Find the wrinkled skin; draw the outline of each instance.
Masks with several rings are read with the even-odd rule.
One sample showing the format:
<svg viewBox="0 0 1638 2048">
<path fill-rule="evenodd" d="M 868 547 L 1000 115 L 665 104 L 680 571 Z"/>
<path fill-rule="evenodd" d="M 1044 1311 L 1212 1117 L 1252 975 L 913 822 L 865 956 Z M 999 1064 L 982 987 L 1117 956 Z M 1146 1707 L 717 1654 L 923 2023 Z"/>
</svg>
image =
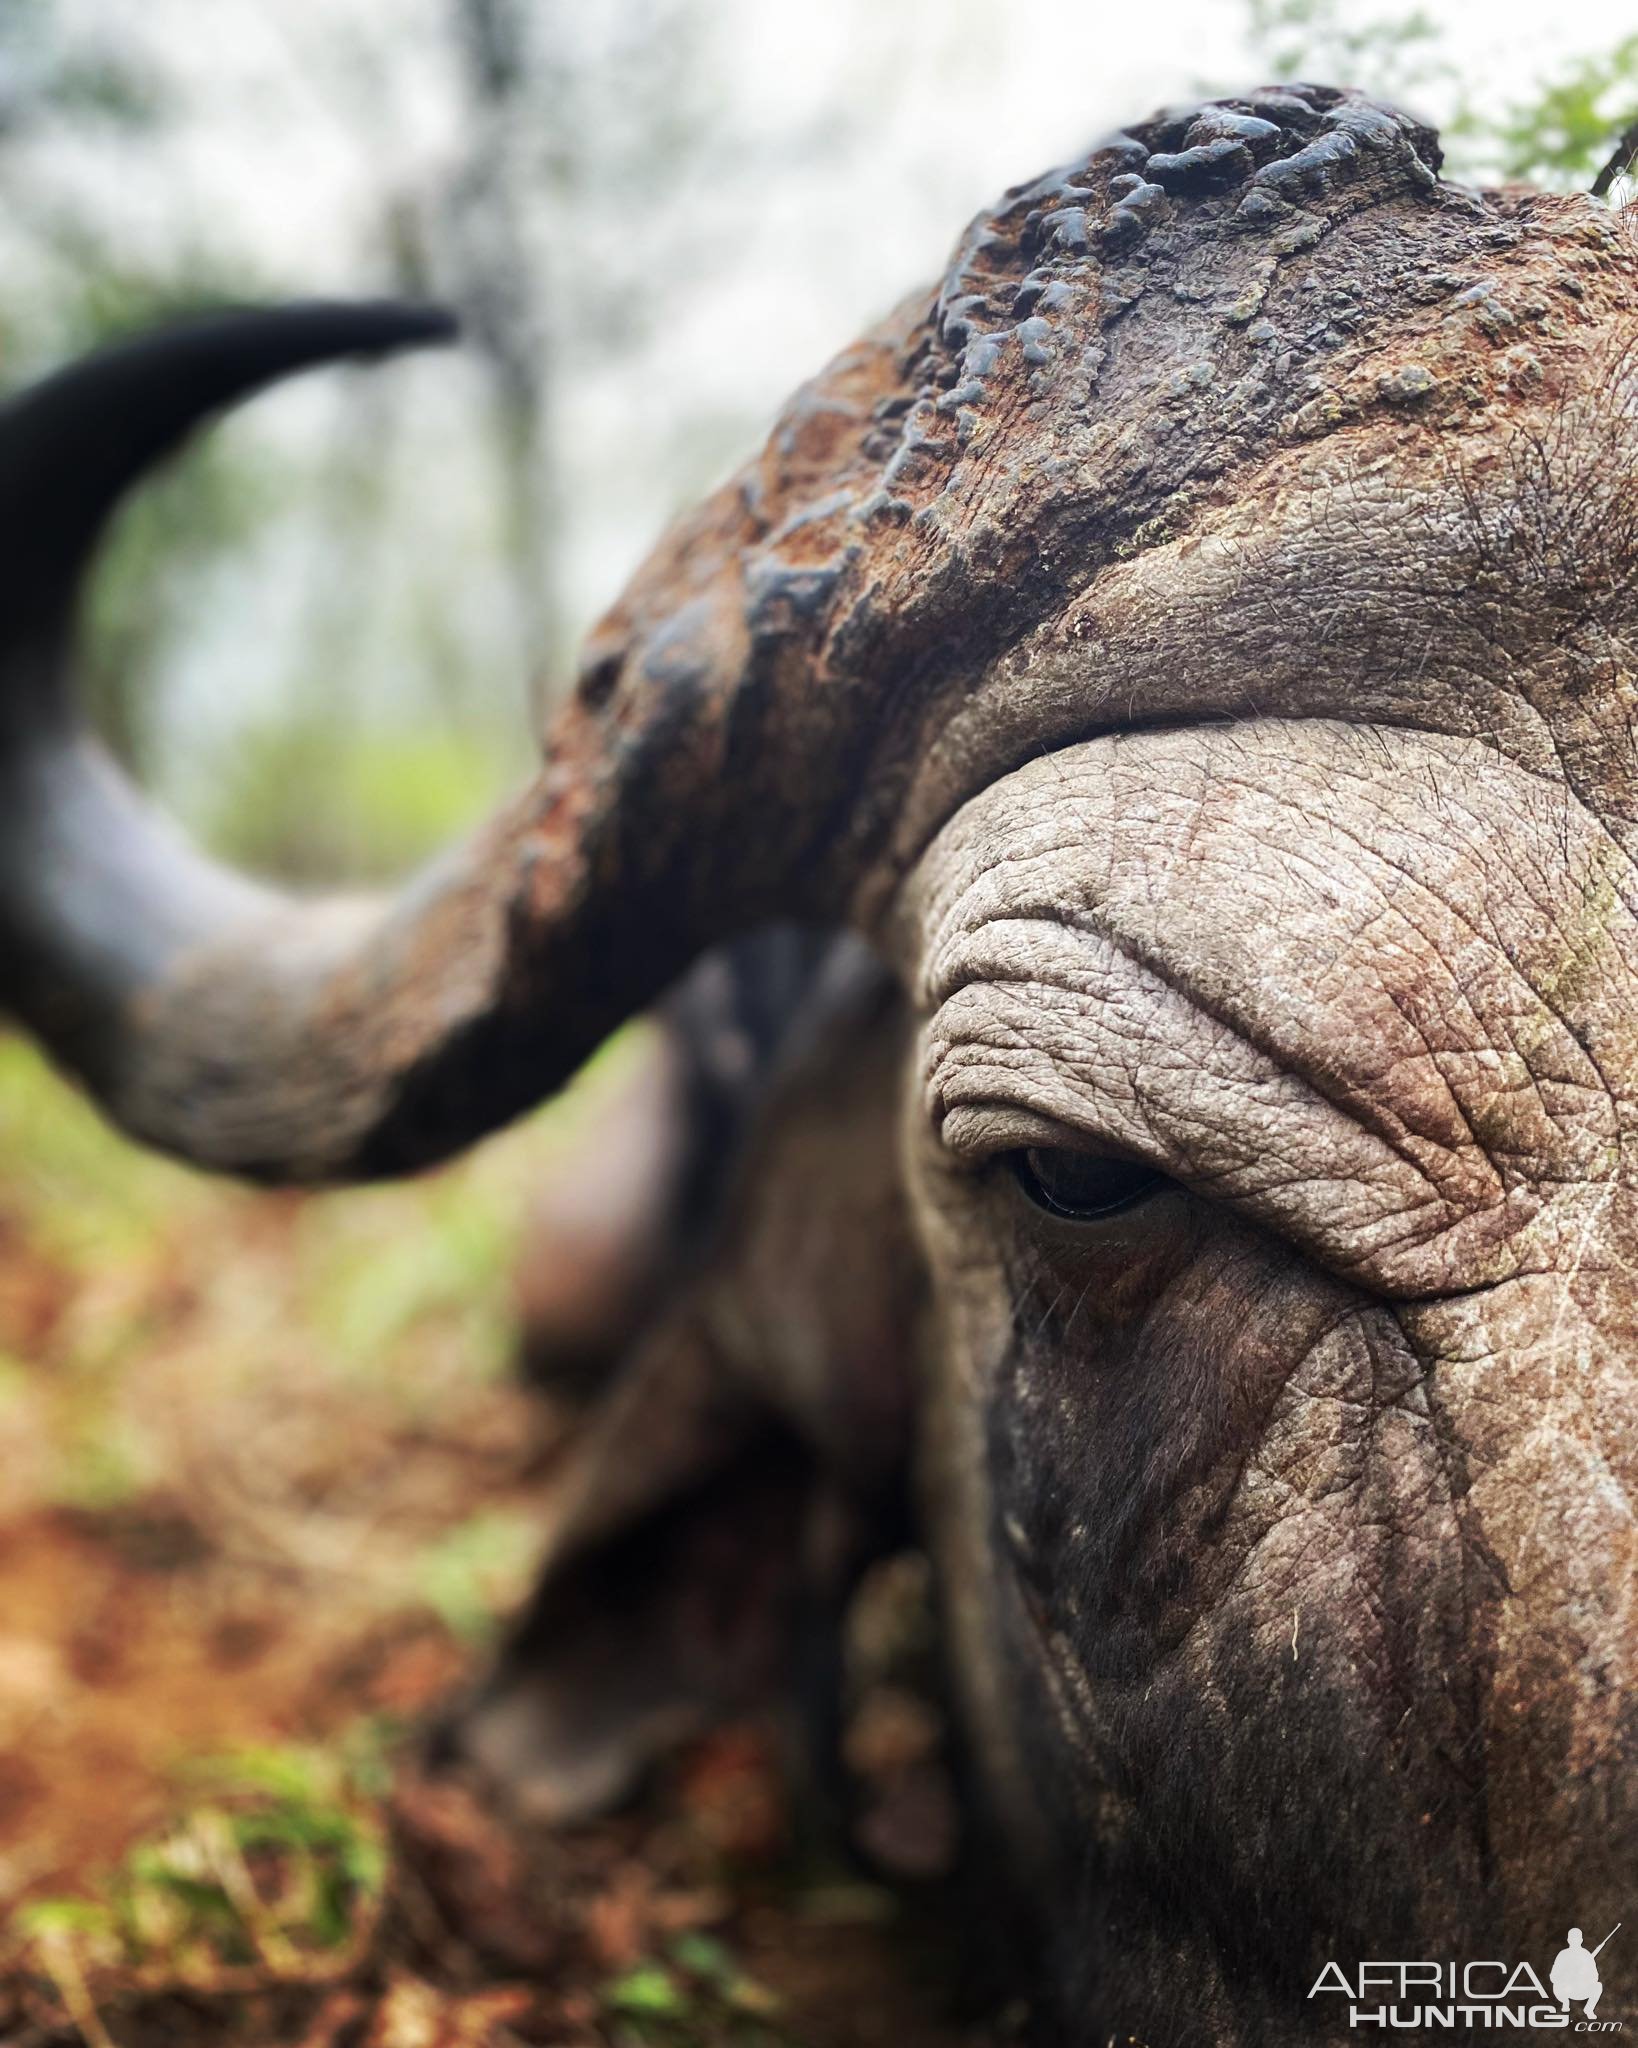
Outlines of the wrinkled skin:
<svg viewBox="0 0 1638 2048">
<path fill-rule="evenodd" d="M 1328 1957 L 1536 1955 L 1559 1923 L 1613 1925 L 1628 1902 L 1638 1825 L 1632 1489 L 1638 1470 L 1632 1137 L 1638 1110 L 1638 881 L 1617 805 L 1573 784 L 1548 747 L 1417 731 L 1396 720 L 1279 716 L 1279 674 L 1263 675 L 1260 715 L 1067 745 L 1000 779 L 955 814 L 906 883 L 891 935 L 918 1025 L 901 1097 L 902 1165 L 934 1312 L 922 1456 L 959 1689 L 1025 1889 L 1047 1901 L 1051 1976 L 1073 2039 L 1120 2027 L 1149 2042 L 1325 2038 L 1306 1993 Z M 1150 1198 L 1107 1222 L 1063 1222 L 1030 1205 L 1004 1162 L 1027 1145 L 1112 1153 L 1167 1176 Z M 884 1375 L 883 1348 L 838 1342 L 779 1256 L 753 1269 L 778 1304 L 729 1376 L 764 1396 L 786 1343 L 831 1340 L 824 1401 Z M 836 1182 L 773 1146 L 758 1195 L 823 1206 Z M 1329 532 L 1343 480 L 1328 478 L 1283 538 Z M 1368 705 L 1376 679 L 1332 657 L 1326 687 Z M 663 1320 L 645 1356 L 676 1384 L 679 1333 Z M 1348 521 L 1366 560 L 1393 543 L 1389 528 Z M 610 1441 L 677 1442 L 624 1416 Z M 843 1159 L 876 1156 L 863 1123 Z M 715 1286 L 746 1287 L 738 1251 Z"/>
<path fill-rule="evenodd" d="M 1618 344 L 1601 338 L 1526 433 L 1429 439 L 1390 426 L 1275 456 L 1175 538 L 1113 565 L 979 680 L 900 813 L 904 872 L 877 925 L 914 1022 L 899 1114 L 901 1166 L 932 1311 L 919 1450 L 928 1526 L 943 1569 L 955 1685 L 1021 1888 L 1039 1904 L 1053 2022 L 1072 2040 L 1311 2042 L 1346 2028 L 1305 1996 L 1327 1958 L 1547 1956 L 1562 1926 L 1621 1920 L 1638 1870 L 1634 1485 L 1638 1480 L 1638 1186 L 1638 882 L 1630 653 L 1633 386 Z M 1064 1222 L 1028 1202 L 1007 1162 L 1032 1145 L 1141 1160 L 1166 1178 L 1146 1200 L 1108 1221 Z"/>
<path fill-rule="evenodd" d="M 941 1386 L 953 1451 L 945 1522 L 967 1546 L 957 1612 L 970 1668 L 999 1636 L 1009 1677 L 978 1709 L 1017 1805 L 1039 1805 L 1034 1847 L 1073 1906 L 1058 1929 L 1059 1965 L 1075 1994 L 1150 2038 L 1181 2038 L 1180 2008 L 1232 2039 L 1262 2037 L 1334 1956 L 1534 1954 L 1557 1923 L 1622 1918 L 1638 1821 L 1632 1489 L 1637 1468 L 1631 1140 L 1638 1069 L 1638 890 L 1621 842 L 1563 783 L 1499 760 L 1492 748 L 1371 726 L 1269 718 L 1068 748 L 998 784 L 953 821 L 917 879 L 913 917 L 925 1022 L 912 1168 L 942 1311 Z M 1107 1223 L 1059 1223 L 1031 1208 L 994 1159 L 1019 1144 L 1112 1149 L 1169 1176 L 1149 1199 Z"/>
<path fill-rule="evenodd" d="M 616 1799 L 669 1740 L 814 1668 L 859 1566 L 916 1520 L 938 1563 L 953 1691 L 997 1858 L 984 1872 L 1030 1908 L 1041 1950 L 1021 1965 L 1042 2031 L 1070 2041 L 1253 2047 L 1359 2038 L 1307 1994 L 1326 1961 L 1551 1959 L 1567 1929 L 1632 1921 L 1638 1864 L 1634 1490 L 1638 1356 L 1638 244 L 1592 201 L 1440 184 L 1436 137 L 1357 96 L 1306 87 L 1159 115 L 980 216 L 945 274 L 796 396 L 757 462 L 675 528 L 598 631 L 538 785 L 467 852 L 396 903 L 314 920 L 176 857 L 62 740 L 55 667 L 13 659 L 17 801 L 0 809 L 0 992 L 133 1132 L 205 1163 L 287 1179 L 401 1170 L 443 1155 L 534 1098 L 674 973 L 735 980 L 730 941 L 777 917 L 851 934 L 835 982 L 798 980 L 709 1140 L 677 1082 L 714 1026 L 698 981 L 665 1011 L 654 1190 L 626 1185 L 607 1227 L 670 1240 L 609 1245 L 574 1299 L 548 1290 L 582 1412 L 544 1582 L 499 1671 L 448 1740 L 557 1815 Z M 1109 1170 L 1137 1192 L 1113 1213 L 1066 1217 L 1041 1199 L 1053 1176 Z"/>
</svg>

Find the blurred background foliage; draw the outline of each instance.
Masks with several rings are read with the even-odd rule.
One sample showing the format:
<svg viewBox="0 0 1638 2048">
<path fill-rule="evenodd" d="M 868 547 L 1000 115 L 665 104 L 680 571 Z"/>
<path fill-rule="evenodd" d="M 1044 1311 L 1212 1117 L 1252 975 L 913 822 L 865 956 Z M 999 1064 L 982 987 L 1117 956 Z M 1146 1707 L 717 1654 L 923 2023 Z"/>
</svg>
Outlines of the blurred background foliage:
<svg viewBox="0 0 1638 2048">
<path fill-rule="evenodd" d="M 1343 5 L 1343 0 L 1177 0 L 1168 36 L 1059 1 L 1032 12 L 1028 34 L 979 0 L 839 0 L 832 10 L 756 7 L 751 0 L 491 0 L 225 1 L 205 11 L 182 0 L 5 0 L 0 6 L 1 374 L 8 382 L 98 340 L 216 300 L 340 290 L 433 293 L 459 307 L 467 344 L 457 357 L 317 378 L 266 401 L 200 446 L 122 520 L 95 591 L 85 670 L 100 726 L 118 752 L 219 849 L 295 880 L 397 871 L 527 770 L 535 726 L 571 670 L 575 642 L 667 517 L 748 453 L 783 391 L 938 261 L 962 219 L 1003 185 L 1147 104 L 1263 75 L 1357 82 L 1427 110 L 1443 125 L 1457 174 L 1585 186 L 1638 106 L 1638 39 L 1595 3 L 1570 31 L 1520 7 Z"/>
<path fill-rule="evenodd" d="M 1589 188 L 1638 112 L 1638 34 L 1630 34 L 1588 53 L 1550 64 L 1540 75 L 1515 82 L 1498 96 L 1488 79 L 1475 83 L 1468 50 L 1440 22 L 1441 9 L 1419 6 L 1401 11 L 1374 12 L 1334 0 L 1248 0 L 1251 40 L 1273 76 L 1360 82 L 1392 101 L 1437 112 L 1447 154 L 1448 174 L 1481 182 L 1503 177 L 1561 190 Z"/>
</svg>

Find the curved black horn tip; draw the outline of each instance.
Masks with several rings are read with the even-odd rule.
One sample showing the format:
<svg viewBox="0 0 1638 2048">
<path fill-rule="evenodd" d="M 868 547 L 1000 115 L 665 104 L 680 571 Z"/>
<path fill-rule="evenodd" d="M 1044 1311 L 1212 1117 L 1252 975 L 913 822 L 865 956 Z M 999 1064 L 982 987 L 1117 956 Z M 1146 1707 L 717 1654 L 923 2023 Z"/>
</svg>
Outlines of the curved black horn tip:
<svg viewBox="0 0 1638 2048">
<path fill-rule="evenodd" d="M 453 310 L 435 301 L 380 300 L 292 302 L 282 307 L 233 309 L 217 317 L 225 329 L 244 322 L 269 321 L 294 349 L 313 350 L 312 361 L 329 356 L 385 354 L 407 348 L 445 344 L 457 339 L 460 322 Z M 208 317 L 198 325 L 215 324 Z"/>
<path fill-rule="evenodd" d="M 382 299 L 370 301 L 309 301 L 270 307 L 228 307 L 167 325 L 78 359 L 0 405 L 0 633 L 20 634 L 35 616 L 54 613 L 112 507 L 130 485 L 212 415 L 285 375 L 350 358 L 378 358 L 411 347 L 448 343 L 458 332 L 455 316 L 441 305 Z"/>
</svg>

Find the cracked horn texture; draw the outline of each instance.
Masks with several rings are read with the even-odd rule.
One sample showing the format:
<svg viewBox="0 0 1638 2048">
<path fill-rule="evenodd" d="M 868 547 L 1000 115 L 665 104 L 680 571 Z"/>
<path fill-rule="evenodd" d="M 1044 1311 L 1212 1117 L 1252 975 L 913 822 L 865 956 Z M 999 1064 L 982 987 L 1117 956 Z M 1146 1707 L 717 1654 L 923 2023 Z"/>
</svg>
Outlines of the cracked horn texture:
<svg viewBox="0 0 1638 2048">
<path fill-rule="evenodd" d="M 929 830 L 977 785 L 971 765 L 928 753 L 983 677 L 1110 568 L 1187 533 L 1200 517 L 1244 498 L 1252 471 L 1339 432 L 1372 432 L 1381 451 L 1545 406 L 1633 302 L 1626 229 L 1592 201 L 1519 191 L 1479 193 L 1438 180 L 1438 139 L 1426 126 L 1353 92 L 1296 86 L 1161 114 L 1006 198 L 972 222 L 936 290 L 916 294 L 794 397 L 757 460 L 675 529 L 591 638 L 580 697 L 642 752 L 648 733 L 667 736 L 653 771 L 655 795 L 679 786 L 678 748 L 707 750 L 725 791 L 754 776 L 769 795 L 749 829 L 768 873 L 790 876 L 808 900 L 872 920 Z"/>
</svg>

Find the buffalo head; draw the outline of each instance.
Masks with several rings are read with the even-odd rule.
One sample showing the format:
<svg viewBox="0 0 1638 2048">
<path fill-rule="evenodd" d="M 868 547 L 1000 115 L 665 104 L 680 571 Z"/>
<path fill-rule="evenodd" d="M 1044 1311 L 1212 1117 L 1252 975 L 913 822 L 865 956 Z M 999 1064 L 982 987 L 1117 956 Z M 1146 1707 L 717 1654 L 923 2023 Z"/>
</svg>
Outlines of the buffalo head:
<svg viewBox="0 0 1638 2048">
<path fill-rule="evenodd" d="M 1330 1959 L 1549 1955 L 1568 1927 L 1630 1919 L 1638 1864 L 1638 1610 L 1633 1493 L 1638 1477 L 1638 249 L 1628 224 L 1590 200 L 1446 185 L 1430 131 L 1357 95 L 1300 87 L 1164 113 L 1005 199 L 968 229 L 947 272 L 796 395 L 757 461 L 671 533 L 599 630 L 533 789 L 461 854 L 389 904 L 294 905 L 217 872 L 166 835 L 77 730 L 65 686 L 74 580 L 107 506 L 197 416 L 285 368 L 430 337 L 431 317 L 386 308 L 237 314 L 67 371 L 0 418 L 0 549 L 7 673 L 0 711 L 0 991 L 135 1135 L 228 1171 L 311 1180 L 411 1169 L 466 1143 L 555 1086 L 599 1038 L 710 947 L 777 916 L 862 932 L 892 968 L 911 1050 L 896 1071 L 897 1160 L 924 1284 L 916 1434 L 965 1724 L 1014 1872 L 1039 1909 L 1059 2012 L 1074 2037 L 1245 2043 L 1346 2034 L 1345 2014 L 1306 1995 Z"/>
</svg>

